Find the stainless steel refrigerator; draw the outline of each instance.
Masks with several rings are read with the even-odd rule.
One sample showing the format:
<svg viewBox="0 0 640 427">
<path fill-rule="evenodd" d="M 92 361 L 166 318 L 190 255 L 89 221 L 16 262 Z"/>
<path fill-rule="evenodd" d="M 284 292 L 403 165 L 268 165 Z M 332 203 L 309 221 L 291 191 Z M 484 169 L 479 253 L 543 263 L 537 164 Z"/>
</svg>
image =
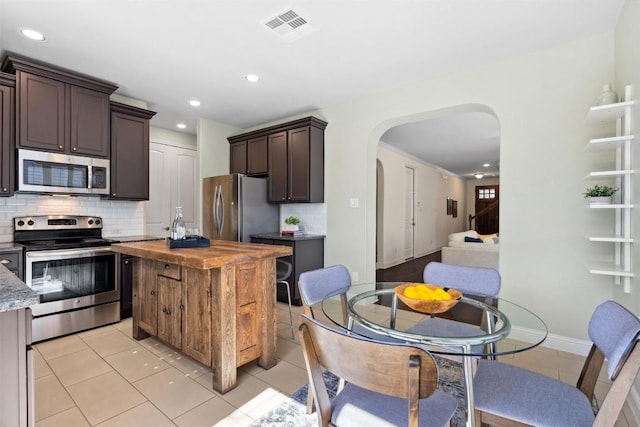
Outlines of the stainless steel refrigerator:
<svg viewBox="0 0 640 427">
<path fill-rule="evenodd" d="M 249 242 L 251 234 L 272 233 L 279 231 L 279 205 L 267 203 L 267 180 L 263 178 L 254 178 L 239 174 L 203 178 L 203 230 L 204 236 L 210 239 L 216 239 Z"/>
</svg>

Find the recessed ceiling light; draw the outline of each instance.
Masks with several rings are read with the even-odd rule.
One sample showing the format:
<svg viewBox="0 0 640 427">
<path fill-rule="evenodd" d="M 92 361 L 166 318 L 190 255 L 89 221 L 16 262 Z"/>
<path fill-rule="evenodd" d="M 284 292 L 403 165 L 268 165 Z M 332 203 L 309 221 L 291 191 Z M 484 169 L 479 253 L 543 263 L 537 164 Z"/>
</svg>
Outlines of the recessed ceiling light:
<svg viewBox="0 0 640 427">
<path fill-rule="evenodd" d="M 485 168 L 490 166 L 490 164 L 489 163 L 485 163 L 484 162 L 483 167 L 485 167 Z"/>
<path fill-rule="evenodd" d="M 20 28 L 20 33 L 24 36 L 30 39 L 37 41 L 44 41 L 45 39 L 45 35 L 35 30 L 27 28 L 22 28 L 21 30 Z"/>
<path fill-rule="evenodd" d="M 258 76 L 254 74 L 249 74 L 245 76 L 246 80 L 250 82 L 257 82 L 259 80 L 259 76 Z"/>
<path fill-rule="evenodd" d="M 182 123 L 178 123 L 176 126 L 177 128 L 184 129 L 187 127 L 186 124 Z"/>
<path fill-rule="evenodd" d="M 201 102 L 197 100 L 193 99 L 189 101 L 189 104 L 194 107 L 199 107 L 201 104 Z"/>
</svg>

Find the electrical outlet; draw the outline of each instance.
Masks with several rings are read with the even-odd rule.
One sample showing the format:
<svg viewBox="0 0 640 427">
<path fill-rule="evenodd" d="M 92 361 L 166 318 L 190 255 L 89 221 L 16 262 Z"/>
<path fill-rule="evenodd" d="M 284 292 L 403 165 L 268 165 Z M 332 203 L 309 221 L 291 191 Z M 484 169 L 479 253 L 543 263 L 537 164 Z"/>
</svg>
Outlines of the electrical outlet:
<svg viewBox="0 0 640 427">
<path fill-rule="evenodd" d="M 351 198 L 350 201 L 350 207 L 353 208 L 358 208 L 359 206 L 359 199 L 357 198 Z"/>
<path fill-rule="evenodd" d="M 358 280 L 358 272 L 351 272 L 352 280 L 352 282 L 357 282 Z"/>
</svg>

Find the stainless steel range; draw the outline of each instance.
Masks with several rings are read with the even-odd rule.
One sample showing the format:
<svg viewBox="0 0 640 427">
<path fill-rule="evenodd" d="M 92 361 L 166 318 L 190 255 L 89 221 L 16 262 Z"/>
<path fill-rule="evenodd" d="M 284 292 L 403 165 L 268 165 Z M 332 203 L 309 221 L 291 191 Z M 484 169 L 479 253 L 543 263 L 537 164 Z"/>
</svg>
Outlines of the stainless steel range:
<svg viewBox="0 0 640 427">
<path fill-rule="evenodd" d="M 48 216 L 14 217 L 14 242 L 24 244 L 25 283 L 40 295 L 40 304 L 32 306 L 33 320 L 32 326 L 33 342 L 36 342 L 120 321 L 120 298 L 118 265 L 116 254 L 110 250 L 111 241 L 102 238 L 102 218 L 90 216 L 50 215 Z"/>
</svg>

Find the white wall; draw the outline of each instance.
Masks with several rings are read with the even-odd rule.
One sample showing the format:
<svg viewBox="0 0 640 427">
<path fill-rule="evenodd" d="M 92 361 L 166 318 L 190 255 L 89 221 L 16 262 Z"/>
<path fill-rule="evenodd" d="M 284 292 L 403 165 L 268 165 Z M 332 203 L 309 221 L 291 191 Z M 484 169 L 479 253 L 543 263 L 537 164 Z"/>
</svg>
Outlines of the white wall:
<svg viewBox="0 0 640 427">
<path fill-rule="evenodd" d="M 462 230 L 464 223 L 465 187 L 464 180 L 459 177 L 449 174 L 411 158 L 385 145 L 379 145 L 377 149 L 377 159 L 381 165 L 382 169 L 378 184 L 382 186 L 384 200 L 381 209 L 382 223 L 382 235 L 378 237 L 379 252 L 377 262 L 379 268 L 386 268 L 404 262 L 405 236 L 405 167 L 414 168 L 415 194 L 415 238 L 415 257 L 420 257 L 438 250 L 447 243 L 447 234 Z M 458 218 L 446 214 L 446 200 L 448 196 L 458 201 Z"/>
<path fill-rule="evenodd" d="M 613 33 L 607 33 L 439 78 L 410 85 L 394 91 L 304 114 L 311 114 L 329 122 L 325 134 L 325 198 L 327 221 L 327 237 L 325 241 L 325 265 L 343 263 L 366 281 L 375 281 L 376 209 L 376 161 L 378 144 L 383 133 L 393 126 L 423 119 L 435 111 L 468 104 L 480 104 L 492 109 L 501 126 L 501 272 L 503 276 L 503 296 L 532 309 L 547 322 L 551 334 L 586 339 L 586 324 L 595 305 L 614 296 L 623 303 L 637 305 L 637 279 L 633 282 L 634 294 L 620 294 L 608 278 L 589 274 L 582 262 L 596 250 L 584 237 L 592 220 L 581 196 L 584 186 L 583 177 L 599 160 L 585 155 L 583 149 L 590 135 L 583 122 L 586 113 L 605 83 L 612 81 L 615 75 L 614 56 L 616 41 Z M 228 136 L 237 133 L 231 128 L 201 120 L 198 133 L 198 147 L 201 152 L 201 177 L 228 172 Z M 630 2 L 633 14 L 620 21 L 618 46 L 634 58 L 623 62 L 633 64 L 639 54 L 631 33 L 638 32 L 631 23 L 638 22 L 637 2 Z M 637 78 L 639 74 L 635 65 L 625 72 Z M 360 201 L 358 209 L 349 207 L 352 197 Z M 303 116 L 299 115 L 279 122 Z"/>
<path fill-rule="evenodd" d="M 624 85 L 631 84 L 634 90 L 633 96 L 636 101 L 636 106 L 633 110 L 633 125 L 632 130 L 635 136 L 635 146 L 632 150 L 633 156 L 633 164 L 636 170 L 640 165 L 640 151 L 637 144 L 639 139 L 638 130 L 640 126 L 640 109 L 638 98 L 640 94 L 640 25 L 640 2 L 635 0 L 628 0 L 623 9 L 616 29 L 615 38 L 615 88 L 620 96 L 623 92 Z M 636 242 L 632 246 L 632 266 L 637 276 L 631 281 L 633 295 L 624 295 L 619 287 L 614 289 L 615 300 L 624 301 L 628 307 L 633 310 L 636 314 L 640 313 L 640 298 L 638 298 L 640 282 L 639 275 L 640 246 L 637 242 L 640 228 L 640 213 L 636 208 L 632 215 L 632 228 L 633 234 L 636 238 Z M 637 378 L 631 396 L 635 404 L 630 405 L 634 413 L 636 420 L 640 420 L 640 378 Z M 633 181 L 633 194 L 632 198 L 637 205 L 640 200 L 640 178 L 636 172 Z"/>
<path fill-rule="evenodd" d="M 344 263 L 366 281 L 375 281 L 375 200 L 376 154 L 381 135 L 391 127 L 420 119 L 434 111 L 466 104 L 480 104 L 492 109 L 501 126 L 501 271 L 504 281 L 502 295 L 532 309 L 546 321 L 552 334 L 586 339 L 586 326 L 593 308 L 601 301 L 612 297 L 614 288 L 609 279 L 588 274 L 583 262 L 593 248 L 585 238 L 586 209 L 581 195 L 584 185 L 582 180 L 590 166 L 583 151 L 588 135 L 582 120 L 604 83 L 612 79 L 614 72 L 613 48 L 614 36 L 610 33 L 585 39 L 440 78 L 415 84 L 392 92 L 324 109 L 321 117 L 329 123 L 325 132 L 326 149 L 325 200 L 327 207 L 327 229 L 325 264 Z M 349 199 L 360 198 L 360 209 L 349 208 Z M 562 301 L 573 301 L 568 306 Z"/>
<path fill-rule="evenodd" d="M 636 105 L 632 112 L 632 130 L 635 135 L 632 151 L 633 155 L 633 166 L 637 171 L 640 166 L 640 149 L 638 148 L 640 123 L 640 24 L 640 1 L 634 0 L 628 0 L 623 9 L 616 29 L 615 56 L 615 78 L 614 87 L 620 96 L 624 93 L 624 86 L 629 84 L 633 85 L 633 96 L 636 101 Z M 616 299 L 626 301 L 628 305 L 636 314 L 640 314 L 640 278 L 640 245 L 638 241 L 640 226 L 640 211 L 636 208 L 632 213 L 632 230 L 637 242 L 632 245 L 632 267 L 635 271 L 637 277 L 632 280 L 632 291 L 636 298 L 629 298 L 621 293 L 620 288 L 615 291 Z M 632 198 L 637 206 L 640 201 L 640 175 L 636 173 L 633 179 L 633 187 Z"/>
</svg>

